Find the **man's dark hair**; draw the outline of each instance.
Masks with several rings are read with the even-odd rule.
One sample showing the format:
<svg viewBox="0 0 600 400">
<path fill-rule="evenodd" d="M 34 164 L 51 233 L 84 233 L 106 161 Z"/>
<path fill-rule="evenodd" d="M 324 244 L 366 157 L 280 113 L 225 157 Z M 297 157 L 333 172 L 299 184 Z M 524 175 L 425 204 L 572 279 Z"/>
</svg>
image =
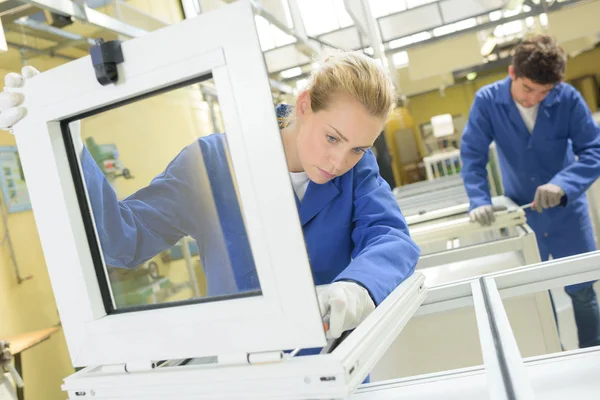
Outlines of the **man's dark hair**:
<svg viewBox="0 0 600 400">
<path fill-rule="evenodd" d="M 566 64 L 566 57 L 563 49 L 559 46 L 554 38 L 546 35 L 539 35 L 523 41 L 516 47 L 512 63 L 517 77 L 521 78 L 525 77 L 538 84 L 555 84 L 560 82 L 564 79 L 564 75 Z"/>
</svg>

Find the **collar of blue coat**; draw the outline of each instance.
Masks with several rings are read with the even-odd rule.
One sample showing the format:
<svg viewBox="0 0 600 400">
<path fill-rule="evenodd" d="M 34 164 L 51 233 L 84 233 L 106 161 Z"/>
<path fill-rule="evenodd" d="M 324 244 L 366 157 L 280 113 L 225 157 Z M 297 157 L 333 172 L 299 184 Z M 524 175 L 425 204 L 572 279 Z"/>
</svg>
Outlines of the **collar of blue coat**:
<svg viewBox="0 0 600 400">
<path fill-rule="evenodd" d="M 336 184 L 338 177 L 323 184 L 316 184 L 310 180 L 303 201 L 300 203 L 296 197 L 300 218 L 302 226 L 306 225 L 311 220 L 339 195 L 340 191 Z"/>
<path fill-rule="evenodd" d="M 283 129 L 284 128 L 286 124 L 287 118 L 292 111 L 293 107 L 287 104 L 282 103 L 277 105 L 275 110 L 279 125 L 279 129 Z"/>
<path fill-rule="evenodd" d="M 498 82 L 499 91 L 495 101 L 506 104 L 511 104 L 513 101 L 512 96 L 510 90 L 512 80 L 509 75 L 506 78 Z M 540 104 L 541 106 L 545 107 L 549 107 L 559 102 L 560 102 L 560 94 L 563 88 L 563 83 L 557 84 Z"/>
</svg>

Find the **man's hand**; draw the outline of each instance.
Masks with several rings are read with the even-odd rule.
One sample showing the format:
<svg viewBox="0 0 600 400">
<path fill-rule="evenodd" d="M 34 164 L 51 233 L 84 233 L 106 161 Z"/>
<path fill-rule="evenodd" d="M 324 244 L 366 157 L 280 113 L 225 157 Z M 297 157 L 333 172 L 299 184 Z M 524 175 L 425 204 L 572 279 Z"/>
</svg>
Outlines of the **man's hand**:
<svg viewBox="0 0 600 400">
<path fill-rule="evenodd" d="M 375 305 L 366 289 L 355 283 L 351 282 L 339 281 L 331 284 L 325 287 L 318 287 L 317 291 L 321 314 L 324 319 L 329 319 L 329 328 L 325 336 L 329 339 L 339 338 L 344 331 L 350 330 L 355 328 L 375 309 Z"/>
<path fill-rule="evenodd" d="M 539 186 L 536 190 L 534 201 L 536 211 L 540 212 L 544 209 L 554 207 L 560 205 L 562 197 L 565 196 L 564 190 L 559 186 L 555 184 L 550 183 L 543 185 Z"/>
<path fill-rule="evenodd" d="M 497 211 L 503 211 L 507 209 L 506 206 L 498 205 L 483 205 L 472 210 L 469 214 L 469 216 L 472 222 L 476 222 L 483 226 L 489 226 L 495 221 L 495 217 L 494 213 Z"/>
</svg>

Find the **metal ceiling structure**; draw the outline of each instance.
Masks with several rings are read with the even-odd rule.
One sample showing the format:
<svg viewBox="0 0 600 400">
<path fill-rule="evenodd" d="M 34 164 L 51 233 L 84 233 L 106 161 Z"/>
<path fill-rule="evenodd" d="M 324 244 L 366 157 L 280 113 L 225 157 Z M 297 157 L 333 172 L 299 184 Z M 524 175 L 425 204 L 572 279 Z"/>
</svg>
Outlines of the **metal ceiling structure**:
<svg viewBox="0 0 600 400">
<path fill-rule="evenodd" d="M 18 48 L 23 63 L 35 57 L 49 56 L 67 60 L 75 59 L 87 54 L 89 46 L 95 39 L 101 37 L 106 40 L 134 38 L 169 24 L 120 0 L 0 0 L 0 14 L 9 47 Z M 453 35 L 490 29 L 502 24 L 553 11 L 584 0 L 525 0 L 511 1 L 511 7 L 516 5 L 518 9 L 514 12 L 506 12 L 507 0 L 393 0 L 397 10 L 399 4 L 403 10 L 374 18 L 371 30 L 376 29 L 388 57 L 404 50 L 447 38 Z M 312 37 L 308 35 L 303 23 L 301 9 L 303 0 L 287 0 L 291 21 L 282 21 L 280 10 L 273 9 L 273 4 L 282 0 L 251 0 L 258 16 L 262 17 L 277 29 L 293 38 L 293 43 L 268 50 L 264 52 L 268 69 L 274 79 L 271 85 L 278 91 L 289 94 L 293 91 L 291 87 L 281 82 L 280 72 L 296 67 L 302 67 L 304 74 L 308 72 L 313 61 L 313 55 L 326 48 L 369 51 L 369 39 L 361 25 L 366 26 L 357 13 L 349 13 L 353 20 L 351 25 Z M 188 14 L 201 12 L 203 0 L 181 0 L 182 10 Z M 234 0 L 209 0 L 217 6 Z M 494 12 L 499 18 L 490 18 Z M 347 8 L 350 1 L 344 0 Z"/>
<path fill-rule="evenodd" d="M 376 22 L 384 45 L 386 54 L 391 55 L 415 47 L 445 39 L 453 35 L 492 29 L 499 25 L 558 10 L 562 8 L 585 0 L 523 0 L 515 12 L 506 11 L 507 0 L 420 0 L 421 5 L 376 18 Z M 348 50 L 364 50 L 369 47 L 366 37 L 353 25 L 322 34 L 312 39 L 331 46 Z M 270 72 L 277 73 L 291 68 L 310 64 L 311 59 L 290 52 L 294 45 L 287 45 L 265 52 L 265 56 L 271 61 Z M 496 20 L 489 17 L 495 13 L 499 15 Z"/>
<path fill-rule="evenodd" d="M 67 0 L 52 0 L 36 1 L 6 0 L 0 3 L 0 17 L 3 23 L 7 41 L 9 46 L 20 50 L 24 61 L 34 57 L 45 55 L 70 60 L 75 59 L 87 53 L 90 45 L 94 43 L 95 38 L 102 37 L 106 40 L 110 40 L 120 37 L 129 38 L 136 37 L 146 34 L 147 30 L 127 23 L 90 7 L 85 2 L 74 2 Z M 115 12 L 121 9 L 130 8 L 125 2 L 112 2 Z M 156 27 L 165 26 L 149 15 L 143 14 L 143 20 L 153 22 Z M 90 1 L 97 6 L 106 6 L 108 2 Z M 90 34 L 85 36 L 72 31 L 84 31 Z"/>
<path fill-rule="evenodd" d="M 19 50 L 22 63 L 36 57 L 49 56 L 68 61 L 76 59 L 87 54 L 91 45 L 95 43 L 95 39 L 102 38 L 106 41 L 117 39 L 124 40 L 141 36 L 151 31 L 165 27 L 168 23 L 138 9 L 121 0 L 89 0 L 85 1 L 57 0 L 6 0 L 0 3 L 0 17 L 3 23 L 8 46 Z M 272 80 L 271 85 L 274 91 L 285 94 L 292 94 L 292 88 L 276 80 Z M 101 6 L 105 12 L 98 11 Z M 263 16 L 268 14 L 259 10 Z M 87 34 L 76 33 L 83 31 Z M 305 45 L 305 52 L 309 50 Z"/>
<path fill-rule="evenodd" d="M 5 31 L 29 35 L 37 38 L 57 42 L 53 45 L 61 47 L 50 49 L 45 48 L 37 50 L 49 50 L 48 54 L 59 54 L 57 50 L 67 48 L 68 41 L 81 50 L 86 50 L 85 38 L 60 34 L 74 21 L 95 27 L 103 37 L 119 36 L 127 38 L 138 37 L 153 29 L 137 26 L 141 18 L 135 18 L 136 24 L 129 23 L 115 16 L 108 15 L 95 9 L 102 6 L 114 9 L 116 15 L 124 8 L 135 10 L 124 1 L 118 0 L 109 1 L 103 0 L 6 0 L 0 3 L 0 16 L 4 24 Z M 376 23 L 383 43 L 418 32 L 471 17 L 485 14 L 502 7 L 506 0 L 409 0 L 406 10 L 377 18 Z M 297 0 L 289 0 L 293 23 L 292 28 L 277 18 L 257 0 L 252 0 L 256 13 L 283 32 L 297 39 L 293 44 L 268 51 L 266 56 L 270 72 L 276 72 L 296 66 L 304 60 L 308 62 L 313 54 L 319 52 L 323 45 L 346 50 L 362 49 L 367 41 L 366 35 L 360 33 L 356 23 L 345 28 L 323 34 L 316 37 L 309 37 L 304 29 Z M 154 20 L 154 29 L 164 26 L 154 17 L 138 12 L 143 21 Z M 236 0 L 222 0 L 226 3 Z M 290 48 L 294 50 L 294 54 L 290 54 Z"/>
</svg>

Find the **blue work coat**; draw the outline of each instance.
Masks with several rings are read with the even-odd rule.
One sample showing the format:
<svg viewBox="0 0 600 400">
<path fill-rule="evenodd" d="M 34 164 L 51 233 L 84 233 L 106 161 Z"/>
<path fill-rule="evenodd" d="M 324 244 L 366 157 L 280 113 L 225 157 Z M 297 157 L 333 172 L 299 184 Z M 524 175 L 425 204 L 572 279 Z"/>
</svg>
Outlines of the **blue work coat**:
<svg viewBox="0 0 600 400">
<path fill-rule="evenodd" d="M 99 237 L 106 263 L 118 267 L 135 267 L 172 246 L 185 235 L 189 235 L 197 241 L 210 295 L 224 295 L 260 288 L 227 158 L 226 135 L 214 134 L 200 139 L 184 148 L 162 173 L 155 177 L 147 187 L 120 201 L 88 151 L 84 150 L 82 161 L 85 180 Z M 405 220 L 387 183 L 380 177 L 375 157 L 371 151 L 367 151 L 355 167 L 343 175 L 321 185 L 310 182 L 303 201 L 298 203 L 300 218 L 315 285 L 326 284 L 341 280 L 353 281 L 365 287 L 376 304 L 381 303 L 390 292 L 413 273 L 420 253 L 418 246 L 411 240 Z M 199 164 L 203 160 L 220 221 L 218 229 L 208 233 L 199 205 L 203 195 Z M 226 254 L 219 250 L 220 243 L 226 243 Z"/>
<path fill-rule="evenodd" d="M 526 211 L 528 223 L 535 232 L 542 259 L 546 261 L 551 253 L 554 259 L 596 250 L 585 192 L 600 175 L 600 129 L 593 119 L 590 110 L 577 90 L 567 83 L 559 83 L 540 104 L 533 132 L 529 132 L 510 93 L 511 77 L 481 88 L 477 93 L 461 141 L 462 175 L 472 209 L 482 205 L 491 204 L 491 200 L 486 168 L 488 161 L 488 146 L 495 141 L 506 196 L 520 206 L 533 201 L 537 187 L 547 183 L 556 184 L 565 191 L 567 205 L 544 210 L 541 214 L 531 210 Z M 590 284 L 580 284 L 570 288 L 575 290 Z"/>
</svg>

